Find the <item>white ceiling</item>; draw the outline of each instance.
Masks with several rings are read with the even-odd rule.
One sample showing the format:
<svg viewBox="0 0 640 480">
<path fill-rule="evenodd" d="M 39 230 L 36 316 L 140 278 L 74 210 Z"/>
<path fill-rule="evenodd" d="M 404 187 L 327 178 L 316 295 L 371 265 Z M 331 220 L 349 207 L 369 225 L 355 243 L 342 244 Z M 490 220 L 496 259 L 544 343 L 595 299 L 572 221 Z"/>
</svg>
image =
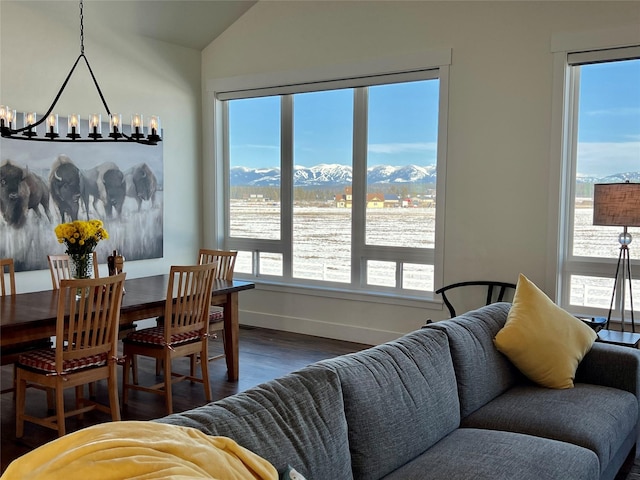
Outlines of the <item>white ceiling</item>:
<svg viewBox="0 0 640 480">
<path fill-rule="evenodd" d="M 199 50 L 203 49 L 248 10 L 258 0 L 84 0 L 84 27 L 88 30 L 93 22 L 97 22 L 114 30 L 127 34 L 135 34 Z M 18 0 L 24 7 L 36 9 L 41 13 L 65 25 L 79 28 L 79 1 L 67 0 Z"/>
</svg>

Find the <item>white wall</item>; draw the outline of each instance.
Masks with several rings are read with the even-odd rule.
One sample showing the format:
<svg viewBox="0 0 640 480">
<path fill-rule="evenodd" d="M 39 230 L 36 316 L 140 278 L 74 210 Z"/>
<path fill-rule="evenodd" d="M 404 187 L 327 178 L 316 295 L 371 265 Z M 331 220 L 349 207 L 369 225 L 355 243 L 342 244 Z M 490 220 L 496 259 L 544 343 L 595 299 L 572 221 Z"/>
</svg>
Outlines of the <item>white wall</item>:
<svg viewBox="0 0 640 480">
<path fill-rule="evenodd" d="M 166 272 L 171 264 L 192 262 L 200 244 L 200 219 L 201 215 L 200 186 L 201 129 L 199 123 L 201 114 L 200 73 L 201 55 L 198 51 L 139 37 L 124 38 L 106 29 L 99 18 L 92 17 L 90 5 L 85 5 L 85 52 L 111 111 L 123 113 L 124 120 L 132 113 L 157 114 L 161 116 L 165 136 L 162 143 L 164 162 L 164 259 L 127 262 L 126 269 L 130 277 Z M 80 51 L 79 26 L 70 27 L 42 14 L 28 2 L 4 1 L 0 2 L 0 63 L 0 102 L 22 111 L 44 112 L 50 105 Z M 91 111 L 106 113 L 85 66 L 79 65 L 55 110 L 63 118 L 70 113 L 79 112 L 85 118 Z M 18 291 L 32 291 L 50 288 L 50 277 L 48 271 L 18 273 L 17 278 Z M 78 2 L 59 2 L 60 18 L 78 19 Z M 7 225 L 0 222 L 0 239 L 11 234 Z M 5 160 L 0 151 L 0 162 Z"/>
<path fill-rule="evenodd" d="M 553 56 L 550 49 L 552 34 L 632 26 L 640 28 L 640 2 L 394 2 L 267 1 L 258 3 L 203 51 L 202 72 L 204 86 L 211 79 L 266 73 L 292 71 L 419 52 L 439 47 L 452 48 L 447 173 L 446 200 L 444 283 L 476 279 L 515 280 L 521 271 L 552 296 L 554 288 L 545 269 L 550 264 L 547 234 L 550 224 L 548 198 L 553 195 L 550 179 L 558 176 L 559 158 L 550 159 Z M 241 300 L 242 322 L 366 342 L 376 343 L 420 327 L 426 317 L 446 319 L 446 312 L 411 306 L 385 306 L 260 289 Z"/>
<path fill-rule="evenodd" d="M 202 85 L 214 78 L 305 69 L 420 52 L 439 47 L 452 48 L 446 204 L 444 283 L 481 278 L 515 280 L 521 271 L 551 294 L 546 269 L 549 253 L 547 248 L 549 179 L 557 168 L 558 159 L 549 159 L 552 76 L 551 36 L 557 33 L 640 25 L 640 2 L 394 2 L 266 1 L 257 3 L 226 32 L 202 52 L 141 38 L 119 38 L 90 16 L 85 7 L 85 50 L 112 111 L 154 113 L 161 115 L 164 129 L 165 209 L 165 259 L 126 263 L 130 277 L 165 272 L 170 264 L 191 261 L 205 232 L 214 227 L 207 218 L 201 228 L 201 150 L 211 142 L 208 132 L 201 138 Z M 404 306 L 259 289 L 241 294 L 241 322 L 369 343 L 381 342 L 421 326 L 426 318 L 443 319 L 447 313 L 417 304 Z M 78 28 L 58 24 L 54 18 L 44 18 L 26 2 L 0 1 L 0 101 L 22 111 L 46 109 L 79 52 Z M 102 108 L 88 76 L 81 77 L 84 87 L 70 85 L 57 111 L 61 114 Z M 50 288 L 47 271 L 18 274 L 18 290 L 26 291 Z M 59 2 L 72 18 L 77 18 L 77 2 Z"/>
</svg>

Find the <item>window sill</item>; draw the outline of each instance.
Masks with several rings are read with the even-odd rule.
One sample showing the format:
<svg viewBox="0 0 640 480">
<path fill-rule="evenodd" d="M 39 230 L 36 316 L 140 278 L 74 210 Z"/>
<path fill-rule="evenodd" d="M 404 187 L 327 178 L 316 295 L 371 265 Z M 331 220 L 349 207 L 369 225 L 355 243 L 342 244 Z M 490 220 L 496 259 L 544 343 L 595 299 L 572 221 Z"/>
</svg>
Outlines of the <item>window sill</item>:
<svg viewBox="0 0 640 480">
<path fill-rule="evenodd" d="M 346 288 L 327 286 L 301 285 L 300 284 L 294 285 L 282 282 L 255 278 L 236 274 L 236 279 L 251 281 L 255 283 L 257 290 L 291 294 L 312 296 L 353 301 L 410 307 L 432 310 L 443 310 L 443 301 L 435 299 L 431 293 L 425 293 L 424 296 L 391 293 L 372 290 L 353 290 Z"/>
</svg>

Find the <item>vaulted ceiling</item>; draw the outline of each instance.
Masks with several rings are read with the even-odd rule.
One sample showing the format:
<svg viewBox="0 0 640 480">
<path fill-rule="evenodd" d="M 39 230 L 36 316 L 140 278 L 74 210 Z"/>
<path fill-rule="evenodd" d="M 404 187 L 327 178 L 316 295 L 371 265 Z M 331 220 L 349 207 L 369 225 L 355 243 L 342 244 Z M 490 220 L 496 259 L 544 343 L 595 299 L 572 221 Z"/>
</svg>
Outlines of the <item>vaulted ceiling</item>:
<svg viewBox="0 0 640 480">
<path fill-rule="evenodd" d="M 256 3 L 256 0 L 84 0 L 84 8 L 85 28 L 89 28 L 97 22 L 117 32 L 139 35 L 199 50 L 203 49 Z M 79 27 L 79 1 L 65 0 L 3 0 L 1 1 L 19 1 L 23 7 L 33 9 L 69 27 Z"/>
</svg>

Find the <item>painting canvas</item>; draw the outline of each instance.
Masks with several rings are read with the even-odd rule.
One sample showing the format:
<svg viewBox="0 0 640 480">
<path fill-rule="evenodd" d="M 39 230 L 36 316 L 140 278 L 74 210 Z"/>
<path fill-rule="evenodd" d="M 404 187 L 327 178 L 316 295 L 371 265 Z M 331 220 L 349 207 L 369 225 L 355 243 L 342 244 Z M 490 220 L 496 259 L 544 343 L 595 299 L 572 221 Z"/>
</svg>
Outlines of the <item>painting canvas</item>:
<svg viewBox="0 0 640 480">
<path fill-rule="evenodd" d="M 109 235 L 109 239 L 101 242 L 96 249 L 100 263 L 105 263 L 109 253 L 116 249 L 128 261 L 163 257 L 163 165 L 162 142 L 153 147 L 126 141 L 110 142 L 68 142 L 28 141 L 6 138 L 0 138 L 0 258 L 10 257 L 14 259 L 17 271 L 41 270 L 48 269 L 46 255 L 64 253 L 65 247 L 57 241 L 53 230 L 58 224 L 75 220 L 101 219 Z M 66 135 L 66 122 L 60 122 L 59 134 L 63 139 Z M 82 137 L 86 138 L 88 125 L 86 119 L 81 126 Z M 105 137 L 109 126 L 103 123 L 102 132 Z M 45 137 L 38 126 L 38 138 Z M 19 114 L 16 125 L 22 125 Z"/>
</svg>

